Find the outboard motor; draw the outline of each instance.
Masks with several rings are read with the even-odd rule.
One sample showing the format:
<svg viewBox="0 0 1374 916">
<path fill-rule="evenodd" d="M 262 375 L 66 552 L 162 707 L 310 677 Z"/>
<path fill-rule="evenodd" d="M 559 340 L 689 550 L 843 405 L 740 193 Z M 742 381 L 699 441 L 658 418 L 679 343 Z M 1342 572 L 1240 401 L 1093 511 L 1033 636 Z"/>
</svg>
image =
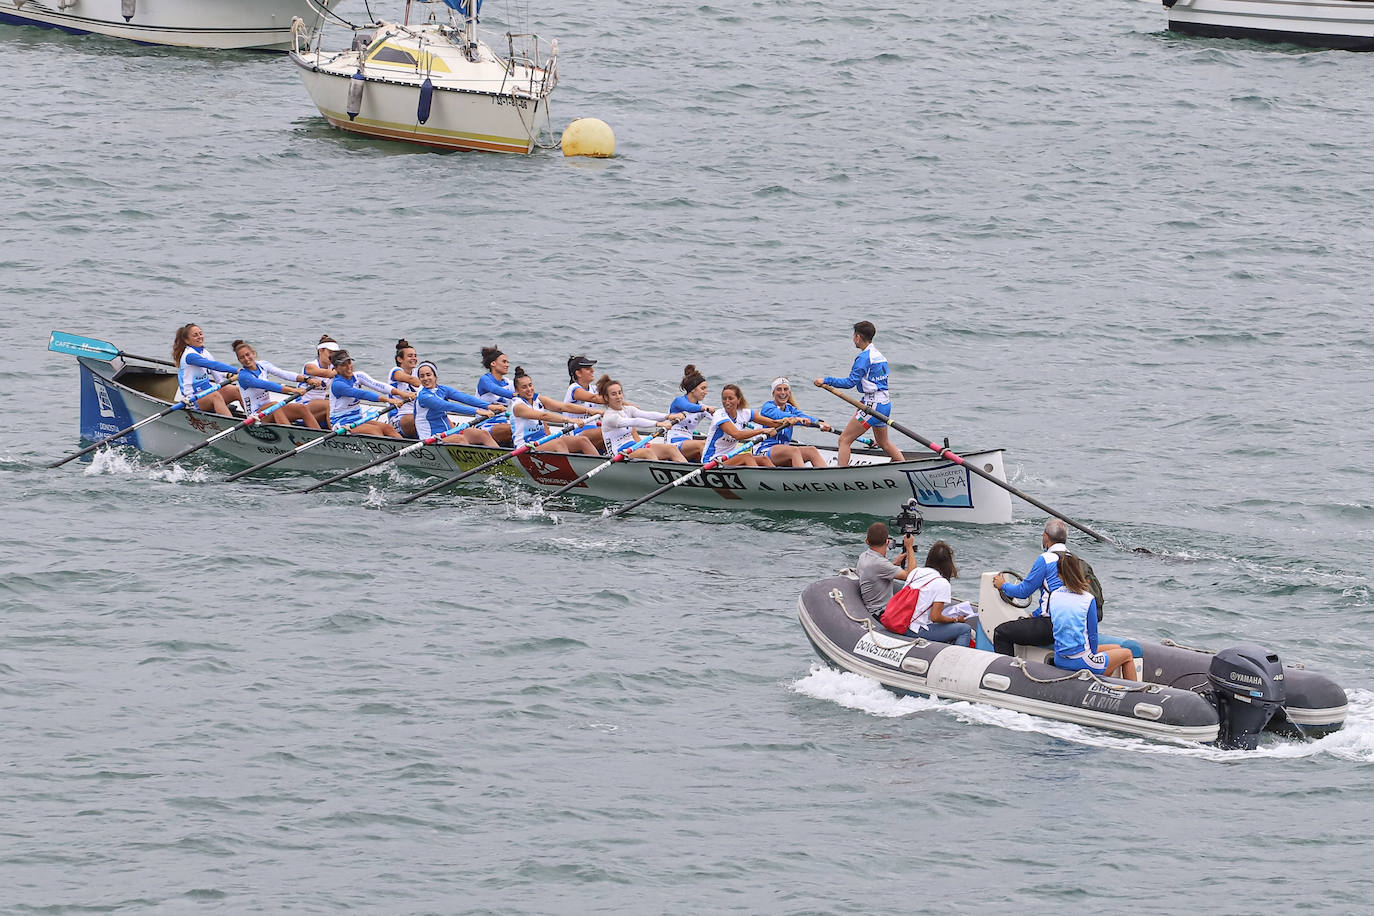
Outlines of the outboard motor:
<svg viewBox="0 0 1374 916">
<path fill-rule="evenodd" d="M 1220 722 L 1217 746 L 1227 749 L 1253 750 L 1257 747 L 1259 735 L 1276 711 L 1285 701 L 1284 675 L 1279 657 L 1260 646 L 1251 644 L 1233 647 L 1217 652 L 1210 664 L 1208 676 Z"/>
</svg>

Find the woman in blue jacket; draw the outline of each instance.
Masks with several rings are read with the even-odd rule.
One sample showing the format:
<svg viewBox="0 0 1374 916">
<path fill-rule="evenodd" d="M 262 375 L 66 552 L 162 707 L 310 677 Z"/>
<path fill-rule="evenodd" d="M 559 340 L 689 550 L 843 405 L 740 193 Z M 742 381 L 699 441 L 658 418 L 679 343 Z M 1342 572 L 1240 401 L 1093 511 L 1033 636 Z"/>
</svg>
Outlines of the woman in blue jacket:
<svg viewBox="0 0 1374 916">
<path fill-rule="evenodd" d="M 1065 552 L 1058 559 L 1058 576 L 1063 585 L 1048 594 L 1048 608 L 1053 627 L 1054 643 L 1054 666 L 1068 670 L 1088 670 L 1100 675 L 1119 677 L 1129 680 L 1139 680 L 1131 651 L 1118 645 L 1098 643 L 1096 598 L 1091 594 L 1085 573 L 1077 558 Z"/>
</svg>

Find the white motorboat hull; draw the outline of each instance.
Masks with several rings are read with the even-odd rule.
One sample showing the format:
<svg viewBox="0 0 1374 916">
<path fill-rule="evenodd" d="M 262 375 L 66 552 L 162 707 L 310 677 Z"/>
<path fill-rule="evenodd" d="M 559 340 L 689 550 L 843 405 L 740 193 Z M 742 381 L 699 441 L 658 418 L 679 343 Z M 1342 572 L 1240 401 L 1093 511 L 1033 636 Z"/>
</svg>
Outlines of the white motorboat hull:
<svg viewBox="0 0 1374 916">
<path fill-rule="evenodd" d="M 64 10 L 57 0 L 0 0 L 0 22 L 53 28 L 76 34 L 98 34 L 147 44 L 223 50 L 244 49 L 287 51 L 291 46 L 292 17 L 300 17 L 306 24 L 318 23 L 320 17 L 305 0 L 136 0 L 131 19 L 125 20 L 121 0 L 77 0 Z"/>
<path fill-rule="evenodd" d="M 998 524 L 1013 520 L 1009 493 L 960 466 L 933 455 L 895 463 L 858 464 L 847 468 L 805 469 L 726 468 L 705 472 L 696 482 L 675 487 L 657 501 L 667 504 L 734 509 L 886 517 L 913 496 L 927 521 Z M 120 364 L 81 357 L 81 434 L 93 442 L 162 411 L 176 390 L 172 373 L 140 367 L 123 370 Z M 630 460 L 617 463 L 570 492 L 620 503 L 635 499 L 692 470 L 694 466 L 670 462 Z M 164 458 L 233 425 L 237 421 L 205 412 L 179 410 L 128 435 L 119 442 Z M 411 440 L 345 434 L 277 466 L 282 471 L 335 474 L 413 444 Z M 560 487 L 604 462 L 600 457 L 554 453 L 527 453 L 491 469 L 490 474 L 520 480 L 545 491 Z M 293 426 L 256 425 L 227 436 L 209 448 L 242 462 L 253 465 L 326 434 Z M 465 445 L 424 446 L 396 460 L 403 469 L 447 477 L 479 465 L 507 450 Z M 1005 480 L 1002 450 L 965 453 L 964 459 Z"/>
<path fill-rule="evenodd" d="M 1203 36 L 1245 38 L 1345 50 L 1374 50 L 1374 4 L 1365 0 L 1178 0 L 1171 6 L 1166 5 L 1169 30 Z"/>
<path fill-rule="evenodd" d="M 430 115 L 424 124 L 419 122 L 420 88 L 418 80 L 404 81 L 373 74 L 366 77 L 361 104 L 356 117 L 350 118 L 347 112 L 349 90 L 354 80 L 348 75 L 328 72 L 316 66 L 314 52 L 291 52 L 291 59 L 300 67 L 308 93 L 323 116 L 336 128 L 372 137 L 419 144 L 441 149 L 527 154 L 533 150 L 547 99 L 435 86 Z"/>
</svg>

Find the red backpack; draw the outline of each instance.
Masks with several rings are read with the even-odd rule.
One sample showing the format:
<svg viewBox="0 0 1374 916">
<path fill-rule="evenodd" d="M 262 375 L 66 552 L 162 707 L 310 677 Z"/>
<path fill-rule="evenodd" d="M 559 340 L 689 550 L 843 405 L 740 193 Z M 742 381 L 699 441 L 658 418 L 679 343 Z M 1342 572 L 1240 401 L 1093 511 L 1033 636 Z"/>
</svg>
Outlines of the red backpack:
<svg viewBox="0 0 1374 916">
<path fill-rule="evenodd" d="M 885 607 L 880 617 L 880 622 L 890 631 L 896 634 L 906 635 L 919 602 L 921 587 L 937 577 L 930 577 L 919 586 L 912 587 L 909 583 L 895 593 Z"/>
</svg>

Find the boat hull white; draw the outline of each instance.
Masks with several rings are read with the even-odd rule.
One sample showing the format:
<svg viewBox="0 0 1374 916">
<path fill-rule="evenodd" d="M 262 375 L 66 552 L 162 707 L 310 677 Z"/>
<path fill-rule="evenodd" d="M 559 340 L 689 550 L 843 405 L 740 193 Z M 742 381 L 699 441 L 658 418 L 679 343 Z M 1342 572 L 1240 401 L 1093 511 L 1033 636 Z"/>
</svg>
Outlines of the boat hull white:
<svg viewBox="0 0 1374 916">
<path fill-rule="evenodd" d="M 696 482 L 675 487 L 658 500 L 666 504 L 734 509 L 886 517 L 913 496 L 927 521 L 997 524 L 1012 521 L 1010 494 L 964 468 L 932 455 L 907 461 L 824 469 L 773 469 L 729 468 L 706 472 Z M 172 374 L 140 367 L 119 371 L 119 365 L 81 357 L 81 434 L 91 440 L 99 439 L 162 411 L 176 390 Z M 692 470 L 692 466 L 668 462 L 630 460 L 618 463 L 571 492 L 619 503 L 635 499 Z M 232 426 L 235 421 L 202 411 L 177 411 L 125 437 L 121 442 L 163 458 Z M 347 435 L 313 448 L 278 466 L 281 471 L 335 474 L 412 444 L 413 440 Z M 535 452 L 500 465 L 489 473 L 522 481 L 546 492 L 566 484 L 605 461 L 598 457 Z M 229 435 L 209 448 L 245 463 L 256 464 L 324 434 L 299 427 L 259 425 Z M 399 467 L 445 477 L 474 467 L 505 451 L 478 446 L 425 446 L 397 460 Z M 964 459 L 1005 480 L 1002 450 L 965 453 Z"/>
<path fill-rule="evenodd" d="M 1171 6 L 1166 5 L 1169 30 L 1201 36 L 1243 38 L 1335 49 L 1367 51 L 1374 50 L 1374 4 L 1363 0 L 1179 0 Z"/>
<path fill-rule="evenodd" d="M 319 22 L 320 17 L 305 0 L 135 0 L 132 19 L 124 20 L 121 0 L 78 0 L 64 10 L 57 0 L 0 0 L 0 23 L 41 26 L 78 34 L 97 34 L 148 44 L 224 50 L 262 50 L 287 51 L 291 46 L 292 17 L 300 17 L 306 24 Z"/>
</svg>

